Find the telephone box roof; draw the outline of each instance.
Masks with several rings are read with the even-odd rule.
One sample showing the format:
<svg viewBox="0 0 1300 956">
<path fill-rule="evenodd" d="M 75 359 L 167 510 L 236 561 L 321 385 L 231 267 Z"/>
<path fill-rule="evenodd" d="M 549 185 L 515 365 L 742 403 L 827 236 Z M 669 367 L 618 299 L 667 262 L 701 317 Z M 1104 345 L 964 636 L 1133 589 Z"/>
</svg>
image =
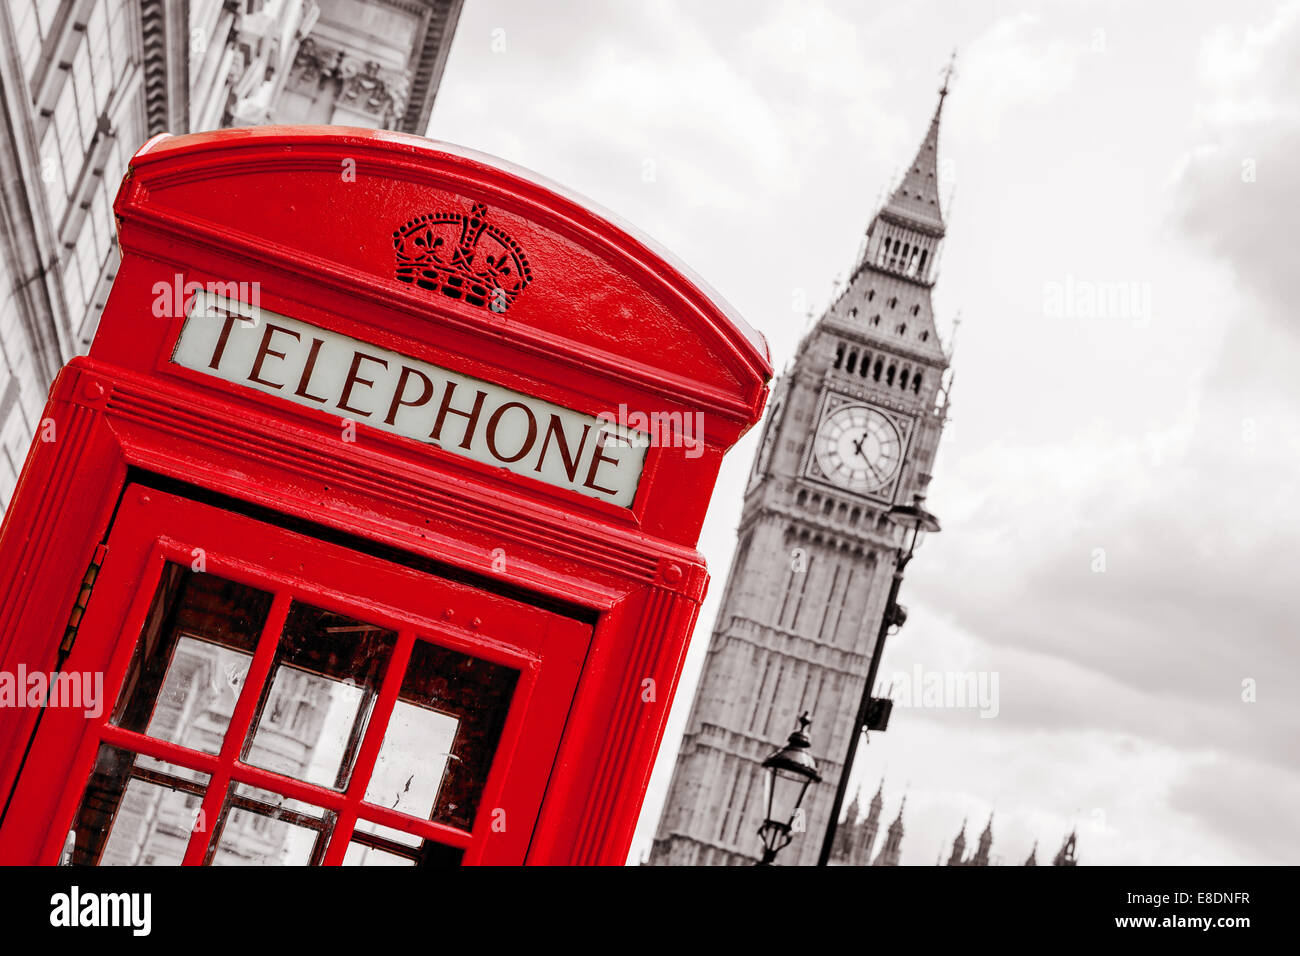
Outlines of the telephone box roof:
<svg viewBox="0 0 1300 956">
<path fill-rule="evenodd" d="M 420 300 L 422 290 L 395 281 L 393 260 L 398 231 L 420 219 L 481 218 L 481 227 L 517 249 L 524 282 L 552 285 L 549 294 L 512 294 L 507 311 L 482 309 L 476 317 L 500 335 L 503 320 L 514 335 L 595 355 L 608 354 L 630 369 L 730 398 L 736 412 L 760 410 L 772 371 L 767 342 L 725 300 L 658 244 L 592 203 L 524 169 L 476 151 L 407 134 L 348 127 L 265 127 L 154 137 L 138 151 L 115 204 L 124 250 L 131 252 L 131 223 L 169 230 L 190 226 L 187 238 L 222 236 L 270 261 L 291 255 L 348 284 L 382 285 Z M 425 294 L 423 308 L 445 316 L 457 312 L 446 299 Z"/>
</svg>

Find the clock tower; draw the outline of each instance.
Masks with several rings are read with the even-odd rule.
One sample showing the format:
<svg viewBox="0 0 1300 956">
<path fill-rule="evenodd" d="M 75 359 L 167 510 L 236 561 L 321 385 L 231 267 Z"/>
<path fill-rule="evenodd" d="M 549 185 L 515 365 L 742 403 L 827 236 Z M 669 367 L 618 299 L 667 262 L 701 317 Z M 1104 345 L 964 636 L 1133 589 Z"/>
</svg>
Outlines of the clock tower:
<svg viewBox="0 0 1300 956">
<path fill-rule="evenodd" d="M 781 744 L 804 709 L 811 713 L 813 753 L 825 783 L 810 790 L 804 802 L 804 828 L 778 859 L 782 865 L 815 865 L 887 597 L 902 532 L 886 515 L 893 504 L 907 504 L 926 491 L 946 414 L 948 357 L 937 334 L 930 297 L 945 229 L 939 199 L 937 149 L 946 81 L 924 139 L 893 194 L 871 221 L 849 281 L 799 346 L 795 359 L 776 385 L 745 497 L 735 554 L 651 856 L 651 864 L 752 865 L 759 847 L 757 830 L 765 815 L 763 760 Z"/>
</svg>

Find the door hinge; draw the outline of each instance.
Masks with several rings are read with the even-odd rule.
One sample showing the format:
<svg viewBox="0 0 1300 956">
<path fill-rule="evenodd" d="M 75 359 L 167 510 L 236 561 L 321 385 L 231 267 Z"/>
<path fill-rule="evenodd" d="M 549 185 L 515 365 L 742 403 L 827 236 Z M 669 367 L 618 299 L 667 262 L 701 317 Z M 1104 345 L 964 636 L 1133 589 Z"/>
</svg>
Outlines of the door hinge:
<svg viewBox="0 0 1300 956">
<path fill-rule="evenodd" d="M 85 572 L 74 606 L 71 611 L 62 641 L 59 648 L 60 660 L 66 659 L 73 645 L 96 582 L 101 567 L 108 550 L 106 544 L 98 544 L 91 561 Z"/>
</svg>

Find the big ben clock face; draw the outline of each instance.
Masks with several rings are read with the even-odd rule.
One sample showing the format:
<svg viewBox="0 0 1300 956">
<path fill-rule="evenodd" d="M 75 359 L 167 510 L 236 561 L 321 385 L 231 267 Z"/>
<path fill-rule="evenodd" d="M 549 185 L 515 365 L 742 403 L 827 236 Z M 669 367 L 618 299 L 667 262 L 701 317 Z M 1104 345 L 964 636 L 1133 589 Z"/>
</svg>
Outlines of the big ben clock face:
<svg viewBox="0 0 1300 956">
<path fill-rule="evenodd" d="M 862 493 L 876 492 L 889 484 L 897 474 L 902 463 L 903 441 L 893 421 L 877 409 L 862 405 L 849 405 L 837 409 L 824 419 L 816 436 L 814 450 L 816 462 L 826 480 L 847 490 Z"/>
</svg>

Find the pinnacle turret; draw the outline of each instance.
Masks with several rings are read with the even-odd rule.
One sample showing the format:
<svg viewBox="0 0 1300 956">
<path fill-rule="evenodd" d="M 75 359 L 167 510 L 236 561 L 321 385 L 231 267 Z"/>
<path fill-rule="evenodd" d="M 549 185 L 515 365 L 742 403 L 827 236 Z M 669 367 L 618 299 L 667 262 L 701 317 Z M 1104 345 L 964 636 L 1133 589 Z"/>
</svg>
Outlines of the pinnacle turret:
<svg viewBox="0 0 1300 956">
<path fill-rule="evenodd" d="M 936 275 L 935 262 L 946 229 L 942 213 L 939 191 L 938 143 L 941 117 L 951 75 L 951 64 L 939 93 L 939 100 L 921 144 L 890 197 L 875 215 L 869 227 L 858 270 L 869 267 L 929 286 L 933 284 Z"/>
<path fill-rule="evenodd" d="M 918 225 L 928 232 L 937 232 L 941 237 L 945 230 L 939 191 L 938 142 L 943 103 L 947 93 L 946 82 L 927 130 L 914 158 L 905 171 L 896 189 L 881 210 L 883 215 Z"/>
</svg>

